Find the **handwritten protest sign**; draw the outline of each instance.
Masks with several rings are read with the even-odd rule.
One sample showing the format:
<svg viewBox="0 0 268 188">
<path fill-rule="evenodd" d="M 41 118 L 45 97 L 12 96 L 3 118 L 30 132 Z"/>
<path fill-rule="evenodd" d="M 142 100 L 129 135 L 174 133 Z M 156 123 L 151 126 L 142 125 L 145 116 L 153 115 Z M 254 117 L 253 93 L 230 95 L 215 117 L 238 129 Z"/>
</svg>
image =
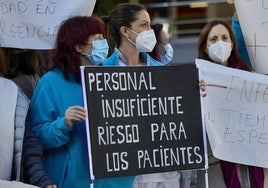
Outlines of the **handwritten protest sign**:
<svg viewBox="0 0 268 188">
<path fill-rule="evenodd" d="M 267 52 L 268 48 L 268 34 L 267 36 L 268 28 L 268 0 L 234 0 L 235 4 L 243 34 L 249 54 L 250 59 L 254 69 L 259 73 L 268 74 Z"/>
<path fill-rule="evenodd" d="M 268 167 L 268 163 L 267 158 L 268 152 L 267 148 L 268 144 L 268 88 L 268 76 L 260 74 L 243 71 L 226 67 L 202 60 L 196 60 L 196 63 L 200 71 L 200 76 L 204 79 L 207 84 L 207 95 L 204 99 L 203 107 L 206 118 L 206 127 L 210 144 L 214 156 L 220 159 L 237 163 L 249 165 L 253 166 Z"/>
<path fill-rule="evenodd" d="M 21 0 L 0 0 L 0 45 L 3 47 L 11 47 L 29 49 L 52 49 L 54 46 L 54 42 L 60 23 L 65 19 L 73 15 L 91 15 L 95 4 L 95 0 L 78 0 L 74 1 L 72 0 L 33 0 L 29 1 Z"/>
<path fill-rule="evenodd" d="M 198 84 L 198 73 L 194 64 L 162 67 L 81 67 L 83 77 L 84 102 L 88 108 L 88 120 L 87 124 L 89 149 L 90 166 L 93 170 L 94 179 L 107 177 L 132 175 L 192 169 L 205 168 L 205 154 L 203 132 L 200 105 L 200 96 Z"/>
</svg>

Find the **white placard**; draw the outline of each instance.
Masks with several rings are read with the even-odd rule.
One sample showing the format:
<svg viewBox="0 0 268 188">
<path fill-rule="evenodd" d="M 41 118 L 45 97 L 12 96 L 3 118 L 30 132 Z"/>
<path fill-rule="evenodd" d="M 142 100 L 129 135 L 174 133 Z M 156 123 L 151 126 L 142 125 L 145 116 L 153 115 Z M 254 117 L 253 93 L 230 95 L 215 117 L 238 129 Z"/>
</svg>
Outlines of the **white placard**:
<svg viewBox="0 0 268 188">
<path fill-rule="evenodd" d="M 63 20 L 71 16 L 76 15 L 91 15 L 93 11 L 95 4 L 96 0 L 63 0 L 33 0 L 29 1 L 25 0 L 0 0 L 0 47 L 11 47 L 29 49 L 53 49 L 54 45 L 54 41 L 60 24 Z"/>
<path fill-rule="evenodd" d="M 209 140 L 213 154 L 216 158 L 241 164 L 244 164 L 253 166 L 268 167 L 268 162 L 267 158 L 268 152 L 267 148 L 268 144 L 268 76 L 235 69 L 226 67 L 202 60 L 196 60 L 196 63 L 199 69 L 201 79 L 204 79 L 207 85 L 206 89 L 207 95 L 203 100 L 203 111 L 205 115 L 205 122 Z"/>
<path fill-rule="evenodd" d="M 235 0 L 235 5 L 238 15 L 243 34 L 248 51 L 252 66 L 259 73 L 268 74 L 268 64 L 267 60 L 268 44 L 268 0 Z"/>
</svg>

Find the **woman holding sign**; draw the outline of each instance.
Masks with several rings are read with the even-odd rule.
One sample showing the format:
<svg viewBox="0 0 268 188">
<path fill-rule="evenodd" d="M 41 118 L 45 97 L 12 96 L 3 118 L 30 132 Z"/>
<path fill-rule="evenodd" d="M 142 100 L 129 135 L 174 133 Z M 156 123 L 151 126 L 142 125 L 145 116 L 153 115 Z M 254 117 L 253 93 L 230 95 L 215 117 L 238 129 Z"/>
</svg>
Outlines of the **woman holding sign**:
<svg viewBox="0 0 268 188">
<path fill-rule="evenodd" d="M 126 3 L 117 5 L 111 12 L 106 21 L 107 23 L 108 32 L 111 36 L 116 46 L 112 55 L 104 63 L 105 66 L 159 66 L 162 64 L 155 60 L 148 55 L 147 52 L 151 52 L 155 46 L 156 42 L 156 38 L 154 32 L 151 28 L 151 21 L 148 12 L 143 5 Z M 141 188 L 168 187 L 173 188 L 180 187 L 179 182 L 179 172 L 168 172 L 166 173 L 161 173 L 133 176 L 129 176 L 105 179 L 102 179 L 97 182 L 111 188 Z"/>
<path fill-rule="evenodd" d="M 198 58 L 207 60 L 221 65 L 243 70 L 251 71 L 251 68 L 240 58 L 235 37 L 231 27 L 227 22 L 220 20 L 214 20 L 205 25 L 199 37 L 198 46 Z M 228 188 L 242 188 L 238 175 L 237 164 L 226 161 L 220 160 L 220 164 L 223 176 L 225 183 Z M 251 173 L 250 180 L 251 187 L 259 188 L 263 188 L 264 177 L 263 174 L 263 169 L 258 167 L 254 167 L 250 166 L 249 169 Z"/>
<path fill-rule="evenodd" d="M 53 65 L 50 71 L 43 75 L 36 88 L 33 95 L 29 111 L 29 124 L 34 132 L 40 139 L 44 149 L 44 166 L 49 176 L 56 184 L 58 188 L 69 188 L 71 187 L 78 188 L 90 187 L 90 173 L 88 163 L 88 155 L 85 120 L 86 112 L 83 106 L 82 89 L 80 78 L 80 65 L 88 65 L 101 64 L 106 57 L 108 52 L 108 45 L 103 36 L 105 25 L 101 19 L 97 17 L 77 16 L 73 16 L 62 22 L 57 35 L 55 50 L 53 56 Z"/>
</svg>

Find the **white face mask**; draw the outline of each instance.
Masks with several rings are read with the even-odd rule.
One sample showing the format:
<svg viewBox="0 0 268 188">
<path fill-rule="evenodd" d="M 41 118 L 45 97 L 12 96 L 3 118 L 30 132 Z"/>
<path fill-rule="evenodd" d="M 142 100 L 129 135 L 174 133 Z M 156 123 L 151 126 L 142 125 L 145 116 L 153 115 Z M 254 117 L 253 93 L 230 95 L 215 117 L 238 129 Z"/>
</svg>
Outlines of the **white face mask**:
<svg viewBox="0 0 268 188">
<path fill-rule="evenodd" d="M 132 32 L 137 35 L 135 43 L 128 38 L 127 39 L 133 44 L 134 44 L 139 52 L 151 52 L 155 46 L 156 42 L 156 39 L 155 34 L 153 29 L 147 30 L 140 33 L 139 34 L 134 31 L 130 29 L 128 30 L 132 31 Z"/>
<path fill-rule="evenodd" d="M 211 59 L 216 62 L 223 63 L 227 61 L 227 60 L 230 56 L 232 48 L 230 42 L 225 42 L 221 40 L 217 42 L 208 46 L 208 54 Z"/>
<path fill-rule="evenodd" d="M 164 55 L 160 55 L 161 63 L 163 64 L 167 64 L 172 61 L 174 53 L 173 48 L 170 43 L 165 44 L 167 45 L 163 45 L 164 48 L 166 52 Z"/>
</svg>

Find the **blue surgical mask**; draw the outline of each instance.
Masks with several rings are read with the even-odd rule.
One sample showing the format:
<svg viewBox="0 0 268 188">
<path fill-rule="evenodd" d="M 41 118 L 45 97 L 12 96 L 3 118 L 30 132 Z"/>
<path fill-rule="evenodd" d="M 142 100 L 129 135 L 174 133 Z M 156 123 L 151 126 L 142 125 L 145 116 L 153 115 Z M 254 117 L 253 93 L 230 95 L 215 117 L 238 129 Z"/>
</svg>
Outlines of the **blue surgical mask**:
<svg viewBox="0 0 268 188">
<path fill-rule="evenodd" d="M 93 65 L 99 65 L 103 63 L 103 61 L 107 58 L 108 52 L 108 48 L 109 50 L 108 44 L 106 39 L 102 39 L 100 40 L 96 40 L 92 41 L 92 52 L 91 54 L 87 54 L 83 52 L 81 53 L 86 56 L 88 56 L 87 57 Z"/>
<path fill-rule="evenodd" d="M 166 52 L 164 55 L 160 55 L 161 60 L 160 58 L 160 60 L 162 64 L 167 64 L 171 62 L 173 58 L 174 53 L 173 48 L 170 43 L 165 44 L 167 45 L 163 45 L 164 48 Z"/>
</svg>

